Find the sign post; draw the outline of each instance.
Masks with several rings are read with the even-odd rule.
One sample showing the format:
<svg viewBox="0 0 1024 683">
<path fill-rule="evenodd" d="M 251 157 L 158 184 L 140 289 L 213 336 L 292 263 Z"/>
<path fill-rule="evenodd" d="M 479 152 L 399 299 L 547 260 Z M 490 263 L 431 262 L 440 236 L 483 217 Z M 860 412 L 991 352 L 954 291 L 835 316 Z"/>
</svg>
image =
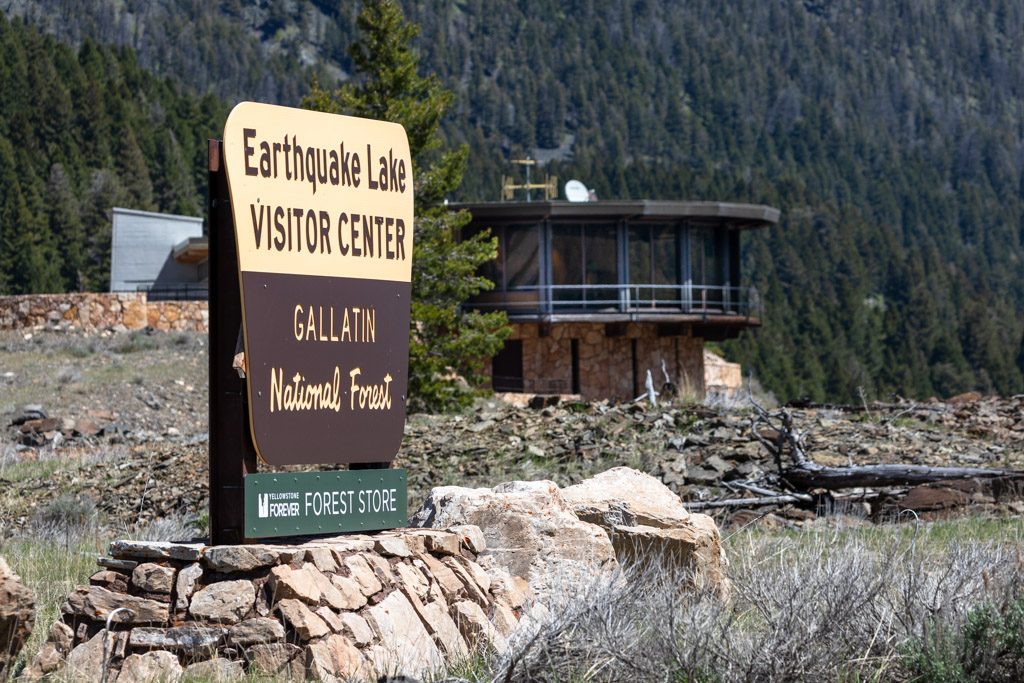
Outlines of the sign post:
<svg viewBox="0 0 1024 683">
<path fill-rule="evenodd" d="M 243 543 L 244 539 L 243 523 L 244 475 L 256 472 L 257 458 L 248 429 L 244 380 L 238 376 L 231 363 L 241 326 L 241 307 L 237 271 L 237 258 L 226 174 L 223 166 L 220 141 L 210 140 L 208 157 L 209 189 L 209 321 L 208 373 L 209 377 L 209 522 L 212 545 Z"/>
<path fill-rule="evenodd" d="M 211 527 L 216 516 L 234 530 L 237 515 L 245 518 L 237 527 L 244 538 L 391 528 L 405 523 L 405 471 L 367 468 L 388 467 L 398 451 L 403 433 L 408 375 L 409 314 L 413 237 L 413 193 L 411 159 L 404 129 L 396 124 L 261 104 L 242 102 L 228 116 L 220 159 L 223 176 L 211 174 Z M 237 337 L 227 344 L 231 324 L 241 326 L 245 376 L 237 396 L 214 382 L 235 355 Z M 344 464 L 361 471 L 257 474 L 247 458 L 247 448 L 268 465 Z M 234 254 L 214 233 L 222 176 L 229 191 Z M 215 423 L 214 390 L 221 404 L 237 418 L 235 401 L 245 406 L 243 438 L 234 438 L 222 415 Z M 233 512 L 219 511 L 213 497 L 225 494 L 233 501 Z M 225 257 L 214 263 L 214 243 L 223 255 L 237 256 L 229 276 Z M 222 311 L 237 300 L 238 322 Z M 235 275 L 235 291 L 220 280 Z M 245 494 L 237 498 L 235 475 Z M 228 429 L 214 438 L 214 429 Z"/>
</svg>

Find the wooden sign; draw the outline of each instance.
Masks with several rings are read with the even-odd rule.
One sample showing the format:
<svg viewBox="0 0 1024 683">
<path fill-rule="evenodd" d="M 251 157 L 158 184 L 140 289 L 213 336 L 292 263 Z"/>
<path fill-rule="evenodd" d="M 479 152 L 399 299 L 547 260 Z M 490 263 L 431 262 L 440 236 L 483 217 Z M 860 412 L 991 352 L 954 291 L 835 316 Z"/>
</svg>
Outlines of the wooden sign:
<svg viewBox="0 0 1024 683">
<path fill-rule="evenodd" d="M 238 257 L 250 429 L 258 457 L 271 465 L 392 462 L 403 435 L 406 402 L 413 233 L 413 183 L 410 153 L 405 130 L 398 124 L 248 102 L 235 106 L 226 122 L 223 148 Z"/>
</svg>

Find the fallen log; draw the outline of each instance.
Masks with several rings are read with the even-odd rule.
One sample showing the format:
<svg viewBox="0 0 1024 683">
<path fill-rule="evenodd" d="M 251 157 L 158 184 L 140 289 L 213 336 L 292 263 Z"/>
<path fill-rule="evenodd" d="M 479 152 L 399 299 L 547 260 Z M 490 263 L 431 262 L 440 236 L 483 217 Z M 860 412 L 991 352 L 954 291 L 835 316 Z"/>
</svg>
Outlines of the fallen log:
<svg viewBox="0 0 1024 683">
<path fill-rule="evenodd" d="M 993 479 L 1000 478 L 1024 480 L 1024 472 L 1013 470 L 966 467 L 937 467 L 918 465 L 886 464 L 830 467 L 806 461 L 801 464 L 785 468 L 780 477 L 790 486 L 796 489 L 805 490 L 817 488 L 831 490 L 868 487 L 913 485 L 965 479 Z"/>
</svg>

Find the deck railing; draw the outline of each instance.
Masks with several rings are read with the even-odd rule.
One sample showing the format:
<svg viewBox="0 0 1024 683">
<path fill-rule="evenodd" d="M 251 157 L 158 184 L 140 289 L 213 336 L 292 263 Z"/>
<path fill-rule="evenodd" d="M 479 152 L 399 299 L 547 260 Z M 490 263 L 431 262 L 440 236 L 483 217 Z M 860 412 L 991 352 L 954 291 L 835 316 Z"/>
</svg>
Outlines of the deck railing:
<svg viewBox="0 0 1024 683">
<path fill-rule="evenodd" d="M 596 284 L 592 285 L 557 285 L 518 287 L 503 291 L 484 292 L 467 305 L 474 310 L 505 310 L 511 317 L 574 314 L 694 315 L 705 317 L 723 315 L 747 319 L 760 317 L 761 311 L 760 297 L 754 287 L 703 285 Z"/>
<path fill-rule="evenodd" d="M 139 285 L 136 291 L 147 292 L 147 301 L 187 301 L 208 300 L 209 296 L 208 286 L 204 283 L 196 284 L 178 283 L 180 284 L 159 284 Z"/>
</svg>

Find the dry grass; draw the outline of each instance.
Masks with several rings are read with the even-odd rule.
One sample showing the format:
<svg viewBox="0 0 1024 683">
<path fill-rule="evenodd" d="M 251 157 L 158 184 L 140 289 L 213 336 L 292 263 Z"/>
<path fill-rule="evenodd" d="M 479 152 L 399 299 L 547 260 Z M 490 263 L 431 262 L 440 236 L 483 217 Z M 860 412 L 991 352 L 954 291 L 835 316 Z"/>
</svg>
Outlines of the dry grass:
<svg viewBox="0 0 1024 683">
<path fill-rule="evenodd" d="M 585 586 L 567 586 L 546 617 L 525 624 L 506 654 L 477 657 L 432 680 L 468 681 L 1015 681 L 1024 676 L 1024 529 L 1019 520 L 965 519 L 951 522 L 789 532 L 741 530 L 726 539 L 733 593 L 725 604 L 711 595 L 681 591 L 686 575 L 664 571 L 657 563 L 625 568 L 621 574 L 603 577 Z M 0 551 L 36 593 L 39 611 L 36 631 L 21 658 L 22 666 L 39 648 L 67 593 L 96 570 L 95 559 L 107 545 L 87 504 L 68 499 L 50 507 L 39 519 L 34 535 L 0 541 Z M 171 520 L 131 534 L 136 537 L 179 538 L 189 532 L 189 520 Z M 978 642 L 1002 644 L 979 652 Z"/>
<path fill-rule="evenodd" d="M 824 681 L 936 680 L 942 672 L 950 673 L 943 680 L 1020 680 L 1024 673 L 1024 644 L 1015 655 L 1012 632 L 1006 653 L 988 662 L 970 658 L 970 644 L 962 636 L 986 609 L 997 624 L 989 632 L 1018 623 L 1004 616 L 1024 607 L 1022 592 L 1021 525 L 1017 522 L 976 522 L 971 520 L 933 525 L 786 533 L 739 532 L 729 544 L 733 588 L 731 600 L 724 604 L 711 595 L 679 591 L 686 577 L 662 570 L 656 563 L 626 568 L 622 573 L 564 593 L 564 599 L 550 606 L 550 615 L 516 638 L 509 652 L 483 665 L 468 679 L 522 681 Z"/>
</svg>

